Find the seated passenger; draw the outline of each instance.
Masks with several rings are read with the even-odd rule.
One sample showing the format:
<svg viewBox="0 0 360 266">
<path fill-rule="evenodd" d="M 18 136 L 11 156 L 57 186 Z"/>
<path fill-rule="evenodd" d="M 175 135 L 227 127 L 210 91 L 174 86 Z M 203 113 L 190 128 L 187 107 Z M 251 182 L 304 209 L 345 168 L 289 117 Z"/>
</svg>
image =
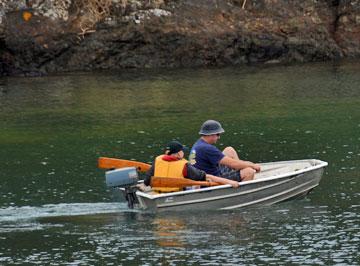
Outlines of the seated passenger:
<svg viewBox="0 0 360 266">
<path fill-rule="evenodd" d="M 239 181 L 237 182 L 244 181 L 253 180 L 256 172 L 260 172 L 261 168 L 260 165 L 249 161 L 240 160 L 238 155 L 235 149 L 231 147 L 226 147 L 222 152 L 213 145 L 220 139 L 220 135 L 225 132 L 220 123 L 214 120 L 207 120 L 202 125 L 199 133 L 201 136 L 193 146 L 190 152 L 189 160 L 195 167 L 213 175 L 220 176 L 224 178 Z"/>
<path fill-rule="evenodd" d="M 210 181 L 215 182 L 221 184 L 229 184 L 233 187 L 238 187 L 239 183 L 235 181 L 207 174 L 203 171 L 198 169 L 191 165 L 188 161 L 184 159 L 184 148 L 182 144 L 177 141 L 171 141 L 166 148 L 165 154 L 157 157 L 151 167 L 147 172 L 144 180 L 144 184 L 148 187 L 151 183 L 151 176 L 162 177 L 187 178 L 197 181 Z M 156 191 L 161 192 L 171 192 L 180 191 L 181 189 L 177 187 L 158 187 L 156 188 L 152 188 Z"/>
</svg>

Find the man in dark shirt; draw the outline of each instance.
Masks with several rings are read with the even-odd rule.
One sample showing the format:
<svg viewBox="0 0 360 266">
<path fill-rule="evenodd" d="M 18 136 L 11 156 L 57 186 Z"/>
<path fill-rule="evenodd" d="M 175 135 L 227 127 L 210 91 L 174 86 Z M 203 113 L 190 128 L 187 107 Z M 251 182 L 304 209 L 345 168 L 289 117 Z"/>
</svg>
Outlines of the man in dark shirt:
<svg viewBox="0 0 360 266">
<path fill-rule="evenodd" d="M 240 160 L 235 149 L 231 147 L 226 147 L 222 152 L 214 146 L 221 134 L 225 132 L 220 123 L 214 120 L 208 120 L 203 123 L 199 133 L 201 136 L 191 149 L 189 159 L 190 163 L 199 169 L 204 171 L 209 174 L 229 179 L 238 181 L 238 182 L 242 181 L 253 180 L 255 172 L 260 172 L 260 165 L 247 161 Z"/>
</svg>

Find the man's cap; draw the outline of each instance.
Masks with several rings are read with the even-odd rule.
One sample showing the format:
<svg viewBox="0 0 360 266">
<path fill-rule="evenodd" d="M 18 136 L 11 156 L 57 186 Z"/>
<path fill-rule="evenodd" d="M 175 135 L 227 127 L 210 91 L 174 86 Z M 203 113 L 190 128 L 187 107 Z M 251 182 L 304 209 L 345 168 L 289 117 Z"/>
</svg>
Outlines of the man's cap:
<svg viewBox="0 0 360 266">
<path fill-rule="evenodd" d="M 172 141 L 168 143 L 166 147 L 166 151 L 165 153 L 169 155 L 172 154 L 176 153 L 185 149 L 186 147 L 183 146 L 180 142 L 176 141 Z"/>
</svg>

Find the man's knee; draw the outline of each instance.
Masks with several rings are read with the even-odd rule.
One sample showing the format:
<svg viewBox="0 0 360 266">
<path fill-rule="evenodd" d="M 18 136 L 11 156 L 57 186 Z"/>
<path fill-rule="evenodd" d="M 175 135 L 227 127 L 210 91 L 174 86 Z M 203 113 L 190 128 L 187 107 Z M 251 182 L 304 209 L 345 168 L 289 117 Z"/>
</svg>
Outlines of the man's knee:
<svg viewBox="0 0 360 266">
<path fill-rule="evenodd" d="M 238 159 L 239 158 L 237 153 L 235 149 L 233 147 L 229 146 L 227 147 L 223 150 L 223 154 L 225 154 L 225 155 L 234 159 Z"/>
<path fill-rule="evenodd" d="M 248 167 L 246 168 L 245 168 L 240 171 L 241 175 L 241 177 L 242 181 L 245 181 L 254 179 L 255 172 L 253 168 L 249 167 Z"/>
</svg>

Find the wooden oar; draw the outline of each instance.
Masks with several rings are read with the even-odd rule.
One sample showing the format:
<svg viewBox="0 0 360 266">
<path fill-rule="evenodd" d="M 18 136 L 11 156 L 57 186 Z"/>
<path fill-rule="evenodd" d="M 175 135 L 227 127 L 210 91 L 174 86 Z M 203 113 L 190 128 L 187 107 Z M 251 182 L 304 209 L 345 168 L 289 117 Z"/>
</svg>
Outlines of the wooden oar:
<svg viewBox="0 0 360 266">
<path fill-rule="evenodd" d="M 154 187 L 178 187 L 180 188 L 190 186 L 215 186 L 220 185 L 219 183 L 208 181 L 195 181 L 190 179 L 184 178 L 161 177 L 160 177 L 152 177 L 151 180 L 151 186 Z"/>
<path fill-rule="evenodd" d="M 135 161 L 112 158 L 104 157 L 99 157 L 98 162 L 98 167 L 104 169 L 122 168 L 127 167 L 135 167 L 141 172 L 146 172 L 149 168 L 150 170 L 151 165 L 146 163 Z"/>
</svg>

